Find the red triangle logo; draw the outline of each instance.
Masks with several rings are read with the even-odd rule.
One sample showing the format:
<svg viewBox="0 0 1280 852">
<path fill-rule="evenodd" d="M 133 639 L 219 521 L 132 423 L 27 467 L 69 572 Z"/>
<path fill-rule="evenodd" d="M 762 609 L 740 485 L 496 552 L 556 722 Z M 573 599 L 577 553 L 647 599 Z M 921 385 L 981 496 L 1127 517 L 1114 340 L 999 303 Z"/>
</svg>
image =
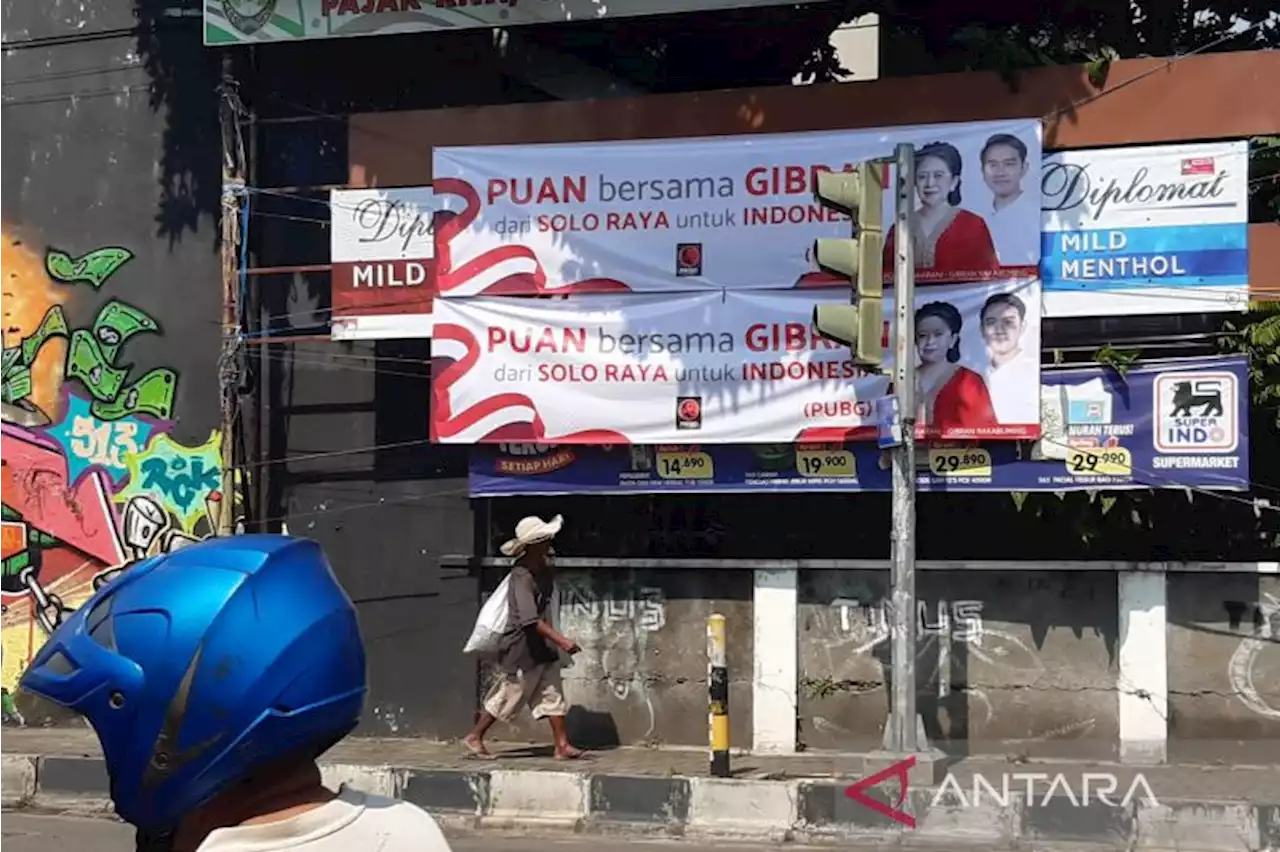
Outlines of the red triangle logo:
<svg viewBox="0 0 1280 852">
<path fill-rule="evenodd" d="M 874 811 L 890 818 L 913 829 L 916 827 L 915 817 L 900 809 L 908 793 L 908 771 L 917 764 L 915 756 L 911 756 L 879 772 L 855 782 L 845 790 L 845 795 L 852 800 Z M 869 797 L 864 791 L 890 778 L 899 778 L 899 795 L 896 803 L 892 806 Z"/>
</svg>

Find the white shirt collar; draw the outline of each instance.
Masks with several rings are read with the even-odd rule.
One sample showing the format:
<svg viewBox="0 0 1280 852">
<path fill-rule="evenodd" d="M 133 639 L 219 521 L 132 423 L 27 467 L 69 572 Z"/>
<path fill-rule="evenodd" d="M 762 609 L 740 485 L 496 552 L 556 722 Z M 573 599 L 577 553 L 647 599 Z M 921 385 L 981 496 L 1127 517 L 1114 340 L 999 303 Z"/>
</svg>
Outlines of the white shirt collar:
<svg viewBox="0 0 1280 852">
<path fill-rule="evenodd" d="M 281 821 L 234 826 L 218 829 L 210 833 L 200 845 L 198 852 L 219 852 L 224 849 L 239 852 L 251 852 L 255 850 L 275 850 L 281 848 L 282 844 L 301 845 L 336 833 L 356 820 L 365 809 L 365 794 L 343 785 L 334 799 L 320 806 Z"/>
<path fill-rule="evenodd" d="M 993 199 L 992 215 L 997 216 L 1007 211 L 1021 208 L 1025 206 L 1030 194 L 1024 189 L 1018 197 L 1012 202 L 1002 207 L 996 207 Z"/>
</svg>

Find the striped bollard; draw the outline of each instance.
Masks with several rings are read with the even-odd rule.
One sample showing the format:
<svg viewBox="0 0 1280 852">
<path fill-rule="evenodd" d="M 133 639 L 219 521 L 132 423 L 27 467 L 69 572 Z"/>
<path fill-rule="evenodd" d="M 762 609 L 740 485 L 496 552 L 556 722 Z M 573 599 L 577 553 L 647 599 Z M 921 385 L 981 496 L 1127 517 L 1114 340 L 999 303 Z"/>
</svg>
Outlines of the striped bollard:
<svg viewBox="0 0 1280 852">
<path fill-rule="evenodd" d="M 726 636 L 725 617 L 720 614 L 713 614 L 708 617 L 707 628 L 709 707 L 710 776 L 723 778 L 730 776 L 729 729 L 728 706 L 729 702 L 728 681 L 726 658 Z"/>
</svg>

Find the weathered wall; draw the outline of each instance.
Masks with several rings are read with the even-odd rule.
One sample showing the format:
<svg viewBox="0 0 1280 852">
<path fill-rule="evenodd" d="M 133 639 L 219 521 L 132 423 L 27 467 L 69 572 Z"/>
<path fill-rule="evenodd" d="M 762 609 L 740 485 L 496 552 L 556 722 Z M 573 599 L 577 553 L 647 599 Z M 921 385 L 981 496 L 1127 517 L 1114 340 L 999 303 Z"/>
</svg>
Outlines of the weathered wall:
<svg viewBox="0 0 1280 852">
<path fill-rule="evenodd" d="M 1116 668 L 1118 616 L 1115 574 L 1099 572 L 1052 572 L 926 571 L 917 575 L 919 601 L 917 675 L 918 707 L 930 738 L 950 748 L 982 752 L 1109 756 L 1117 738 Z M 801 570 L 799 581 L 800 678 L 799 711 L 804 745 L 822 748 L 867 748 L 879 743 L 889 705 L 890 632 L 889 577 L 886 571 Z"/>
<path fill-rule="evenodd" d="M 217 380 L 219 279 L 214 237 L 216 212 L 195 173 L 217 173 L 218 158 L 211 85 L 197 55 L 183 71 L 171 65 L 152 102 L 147 68 L 153 58 L 134 37 L 101 37 L 103 33 L 126 32 L 136 25 L 132 4 L 4 3 L 3 279 L 3 676 L 0 682 L 8 691 L 62 610 L 84 600 L 102 577 L 136 559 L 209 535 L 217 513 L 239 511 L 233 498 L 220 493 Z M 166 94 L 184 99 L 189 118 L 185 140 L 167 132 Z M 27 707 L 29 716 L 43 716 L 44 709 Z"/>
<path fill-rule="evenodd" d="M 1167 583 L 1168 619 L 1170 757 L 1230 759 L 1234 741 L 1247 741 L 1248 749 L 1237 757 L 1243 762 L 1257 763 L 1280 754 L 1280 576 L 1242 575 L 1169 574 Z"/>
<path fill-rule="evenodd" d="M 571 735 L 578 744 L 596 746 L 653 744 L 705 746 L 707 742 L 708 687 L 707 682 L 706 621 L 713 611 L 726 616 L 730 686 L 731 745 L 747 749 L 751 746 L 752 642 L 752 572 L 748 570 L 712 570 L 694 571 L 601 569 L 564 571 L 559 574 L 560 604 L 558 616 L 561 630 L 583 647 L 572 666 L 564 670 L 566 696 L 573 705 L 568 721 Z M 546 726 L 533 722 L 526 711 L 510 725 L 500 725 L 494 733 L 503 739 L 547 741 Z M 488 571 L 487 587 L 495 587 L 504 571 Z"/>
</svg>

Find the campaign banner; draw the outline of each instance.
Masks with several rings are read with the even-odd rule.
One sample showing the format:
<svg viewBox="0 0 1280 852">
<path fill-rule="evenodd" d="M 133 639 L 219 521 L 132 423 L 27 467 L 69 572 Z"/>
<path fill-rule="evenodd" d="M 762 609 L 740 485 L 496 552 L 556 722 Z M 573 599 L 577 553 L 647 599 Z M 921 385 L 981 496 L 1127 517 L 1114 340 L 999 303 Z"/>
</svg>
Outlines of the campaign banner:
<svg viewBox="0 0 1280 852">
<path fill-rule="evenodd" d="M 330 194 L 331 288 L 332 310 L 331 336 L 335 339 L 377 339 L 430 336 L 431 310 L 435 288 L 434 274 L 435 252 L 434 218 L 438 205 L 431 187 L 394 189 L 333 190 Z"/>
<path fill-rule="evenodd" d="M 1046 155 L 1041 168 L 1042 252 L 1045 316 L 1058 317 L 1245 311 L 1248 299 L 1248 142 L 1237 141 L 1063 152 Z"/>
<path fill-rule="evenodd" d="M 1038 184 L 1026 165 L 1041 160 L 1041 127 L 1034 118 L 843 131 L 595 143 L 436 148 L 433 157 L 434 189 L 455 218 L 441 227 L 439 276 L 441 297 L 592 292 L 684 292 L 848 285 L 817 270 L 811 251 L 815 238 L 851 236 L 850 218 L 813 200 L 814 174 L 821 170 L 848 170 L 865 160 L 892 157 L 897 143 L 918 147 L 912 232 L 919 282 L 952 282 L 1035 276 L 1040 258 Z M 884 192 L 885 275 L 893 277 L 893 190 Z"/>
<path fill-rule="evenodd" d="M 917 447 L 917 487 L 927 491 L 1059 491 L 1183 487 L 1222 490 L 1247 490 L 1250 478 L 1248 449 L 1247 360 L 1234 357 L 1155 362 L 1131 368 L 1125 376 L 1101 367 L 1044 370 L 1042 391 L 1049 424 L 1042 439 L 1032 442 L 935 442 Z M 675 492 L 890 491 L 889 455 L 869 441 L 716 445 L 690 444 L 586 446 L 516 443 L 477 446 L 470 449 L 470 492 L 473 497 L 574 494 L 634 494 Z"/>
<path fill-rule="evenodd" d="M 367 36 L 564 22 L 782 5 L 783 0 L 611 0 L 606 4 L 595 0 L 498 0 L 307 0 L 204 0 L 204 44 L 208 46 L 326 38 Z M 816 0 L 786 0 L 786 5 L 799 5 Z"/>
<path fill-rule="evenodd" d="M 443 443 L 489 443 L 522 440 L 561 443 L 767 442 L 875 437 L 875 401 L 889 393 L 888 375 L 866 372 L 853 363 L 849 349 L 819 338 L 810 323 L 815 302 L 843 302 L 848 294 L 829 291 L 724 291 L 715 293 L 599 295 L 572 300 L 510 299 L 439 299 L 435 304 L 432 439 Z M 915 319 L 920 436 L 1020 439 L 1039 435 L 1040 286 L 1035 279 L 924 287 L 917 291 Z M 890 355 L 891 291 L 886 292 L 883 344 Z"/>
</svg>

